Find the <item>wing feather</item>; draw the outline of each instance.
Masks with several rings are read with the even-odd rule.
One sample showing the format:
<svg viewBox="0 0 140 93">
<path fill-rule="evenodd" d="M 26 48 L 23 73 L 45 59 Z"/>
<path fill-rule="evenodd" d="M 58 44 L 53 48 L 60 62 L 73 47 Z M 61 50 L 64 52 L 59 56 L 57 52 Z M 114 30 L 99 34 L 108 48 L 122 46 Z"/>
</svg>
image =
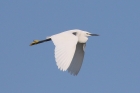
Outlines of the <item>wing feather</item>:
<svg viewBox="0 0 140 93">
<path fill-rule="evenodd" d="M 75 52 L 77 41 L 78 43 L 78 38 L 72 34 L 68 33 L 61 33 L 59 34 L 58 34 L 51 36 L 51 38 L 55 46 L 55 57 L 56 63 L 59 69 L 65 71 L 67 70 L 71 63 Z"/>
<path fill-rule="evenodd" d="M 81 43 L 77 43 L 76 50 L 72 61 L 68 69 L 68 72 L 74 75 L 77 75 L 79 72 L 82 65 L 84 56 L 84 52 L 85 44 Z"/>
</svg>

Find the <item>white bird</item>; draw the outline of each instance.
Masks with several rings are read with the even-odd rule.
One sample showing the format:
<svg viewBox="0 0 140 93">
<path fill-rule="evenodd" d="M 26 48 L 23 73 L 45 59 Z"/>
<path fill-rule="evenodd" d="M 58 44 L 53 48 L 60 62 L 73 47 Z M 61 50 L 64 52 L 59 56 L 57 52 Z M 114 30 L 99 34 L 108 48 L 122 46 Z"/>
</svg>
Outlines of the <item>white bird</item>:
<svg viewBox="0 0 140 93">
<path fill-rule="evenodd" d="M 77 75 L 81 67 L 83 61 L 84 55 L 84 50 L 86 43 L 88 39 L 88 36 L 100 36 L 97 34 L 92 34 L 86 31 L 84 31 L 77 29 L 73 29 L 75 30 L 70 30 L 53 35 L 49 37 L 48 37 L 44 40 L 38 41 L 40 40 L 34 40 L 30 45 L 30 46 L 41 43 L 52 40 L 55 46 L 55 57 L 56 63 L 58 67 L 58 69 L 62 70 L 63 71 L 69 70 L 68 71 L 68 72 L 74 75 Z"/>
</svg>

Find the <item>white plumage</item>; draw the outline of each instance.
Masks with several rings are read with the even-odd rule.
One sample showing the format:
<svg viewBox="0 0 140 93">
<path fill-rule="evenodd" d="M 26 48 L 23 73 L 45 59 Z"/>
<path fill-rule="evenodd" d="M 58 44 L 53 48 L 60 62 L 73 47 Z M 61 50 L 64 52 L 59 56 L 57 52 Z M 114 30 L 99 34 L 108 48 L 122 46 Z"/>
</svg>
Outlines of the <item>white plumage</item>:
<svg viewBox="0 0 140 93">
<path fill-rule="evenodd" d="M 76 30 L 71 30 L 67 31 L 54 35 L 53 35 L 49 37 L 47 37 L 47 39 L 39 41 L 37 40 L 35 40 L 30 44 L 33 45 L 47 41 L 48 41 L 52 40 L 55 46 L 55 57 L 56 63 L 58 67 L 60 70 L 64 71 L 68 70 L 68 72 L 74 75 L 77 75 L 82 65 L 83 60 L 84 56 L 84 50 L 86 43 L 88 39 L 87 37 L 90 36 L 99 36 L 96 34 L 92 34 L 86 31 L 81 31 L 83 30 L 74 29 Z"/>
</svg>

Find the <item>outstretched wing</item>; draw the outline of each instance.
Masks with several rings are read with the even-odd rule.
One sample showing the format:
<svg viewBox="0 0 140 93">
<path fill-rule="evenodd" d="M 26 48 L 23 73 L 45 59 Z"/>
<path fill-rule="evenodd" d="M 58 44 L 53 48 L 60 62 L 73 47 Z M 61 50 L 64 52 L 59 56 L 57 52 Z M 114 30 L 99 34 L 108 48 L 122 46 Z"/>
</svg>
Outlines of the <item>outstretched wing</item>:
<svg viewBox="0 0 140 93">
<path fill-rule="evenodd" d="M 81 67 L 83 62 L 84 54 L 84 49 L 86 44 L 81 43 L 77 43 L 76 50 L 72 61 L 68 69 L 68 72 L 74 75 L 77 75 L 80 70 Z"/>
<path fill-rule="evenodd" d="M 51 36 L 51 38 L 55 46 L 55 58 L 57 65 L 60 70 L 66 71 L 70 65 L 72 61 L 75 51 L 77 42 L 78 42 L 78 38 L 72 34 L 70 33 L 65 32 Z"/>
</svg>

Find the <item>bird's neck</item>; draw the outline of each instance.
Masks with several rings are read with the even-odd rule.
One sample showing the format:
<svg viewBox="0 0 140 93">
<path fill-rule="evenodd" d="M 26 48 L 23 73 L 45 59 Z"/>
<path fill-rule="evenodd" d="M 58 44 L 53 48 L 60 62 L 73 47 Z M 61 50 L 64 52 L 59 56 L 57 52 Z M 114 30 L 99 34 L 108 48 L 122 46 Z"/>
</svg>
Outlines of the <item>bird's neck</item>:
<svg viewBox="0 0 140 93">
<path fill-rule="evenodd" d="M 79 37 L 78 42 L 81 43 L 86 43 L 88 39 L 87 37 Z"/>
</svg>

